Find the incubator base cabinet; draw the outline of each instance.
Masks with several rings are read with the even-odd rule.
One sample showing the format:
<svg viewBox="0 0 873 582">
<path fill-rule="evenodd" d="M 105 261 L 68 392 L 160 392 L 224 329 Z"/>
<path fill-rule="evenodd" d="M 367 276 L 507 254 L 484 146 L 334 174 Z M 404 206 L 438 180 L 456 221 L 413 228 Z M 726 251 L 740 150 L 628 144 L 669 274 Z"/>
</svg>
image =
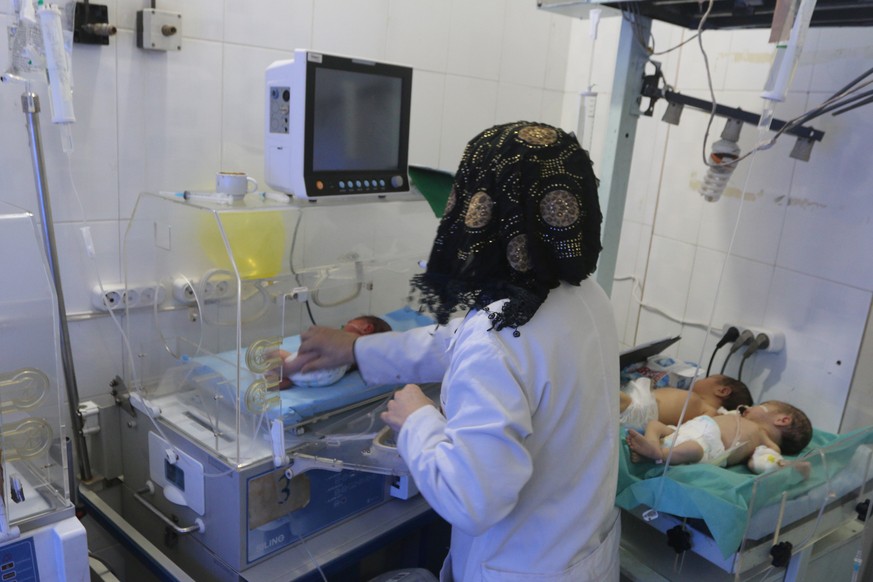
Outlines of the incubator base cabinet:
<svg viewBox="0 0 873 582">
<path fill-rule="evenodd" d="M 797 552 L 785 566 L 774 567 L 769 544 L 754 555 L 748 555 L 758 560 L 750 570 L 733 573 L 731 563 L 740 556 L 732 556 L 726 560 L 710 553 L 712 548 L 704 549 L 706 544 L 699 533 L 692 533 L 692 548 L 681 555 L 669 547 L 666 532 L 643 521 L 641 517 L 622 511 L 622 539 L 620 557 L 623 580 L 635 582 L 650 582 L 654 580 L 705 580 L 715 582 L 767 582 L 775 580 L 789 582 L 817 582 L 825 580 L 836 582 L 859 582 L 868 578 L 853 578 L 855 560 L 860 549 L 867 562 L 871 557 L 869 539 L 863 536 L 863 524 L 846 523 L 828 533 L 802 552 Z M 680 520 L 668 520 L 659 525 L 671 529 L 682 524 Z"/>
<path fill-rule="evenodd" d="M 287 382 L 279 371 L 284 357 L 299 347 L 299 334 L 313 324 L 337 327 L 360 315 L 379 315 L 396 331 L 433 322 L 407 307 L 410 277 L 421 270 L 436 228 L 436 218 L 422 197 L 361 202 L 301 202 L 252 194 L 228 204 L 218 200 L 142 194 L 125 235 L 123 256 L 126 293 L 135 292 L 124 313 L 126 375 L 116 380 L 123 486 L 114 504 L 124 519 L 152 544 L 195 579 L 238 580 L 292 580 L 430 513 L 420 496 L 404 500 L 408 473 L 378 412 L 397 386 L 365 386 L 356 369 L 342 372 L 328 385 L 299 385 L 280 390 Z"/>
<path fill-rule="evenodd" d="M 81 581 L 89 577 L 86 535 L 70 500 L 67 470 L 67 451 L 61 393 L 63 375 L 61 371 L 57 299 L 34 217 L 27 212 L 0 202 L 0 245 L 7 251 L 0 254 L 0 269 L 14 284 L 0 285 L 0 351 L 3 355 L 0 364 L 0 580 Z"/>
</svg>

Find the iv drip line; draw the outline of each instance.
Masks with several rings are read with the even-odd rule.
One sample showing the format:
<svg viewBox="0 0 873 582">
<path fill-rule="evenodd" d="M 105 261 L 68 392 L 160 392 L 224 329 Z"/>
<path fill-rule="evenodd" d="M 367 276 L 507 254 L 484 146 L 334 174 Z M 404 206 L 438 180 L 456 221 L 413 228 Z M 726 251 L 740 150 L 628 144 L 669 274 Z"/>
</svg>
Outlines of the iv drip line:
<svg viewBox="0 0 873 582">
<path fill-rule="evenodd" d="M 579 105 L 576 134 L 577 139 L 584 150 L 590 152 L 593 136 L 597 96 L 592 80 L 593 76 L 594 56 L 601 11 L 600 9 L 592 9 L 589 13 L 589 36 L 590 40 L 588 72 L 586 88 L 579 95 Z"/>
<path fill-rule="evenodd" d="M 698 357 L 692 383 L 688 390 L 688 394 L 683 405 L 677 425 L 677 433 L 684 422 L 691 394 L 696 383 L 700 367 L 700 362 L 703 358 L 712 332 L 712 325 L 728 261 L 732 255 L 745 203 L 745 195 L 741 195 L 736 219 L 725 258 L 721 268 L 709 318 L 709 326 Z M 652 508 L 646 511 L 642 516 L 648 521 L 658 518 L 658 512 L 654 508 L 659 505 L 662 494 L 666 476 L 671 462 L 676 432 L 671 440 L 666 460 L 664 459 L 662 475 Z M 754 164 L 758 156 L 757 152 L 751 158 L 748 171 L 745 177 L 741 192 L 745 193 L 754 168 Z M 759 137 L 769 131 L 769 120 L 765 121 L 762 115 L 762 123 L 758 126 Z"/>
</svg>

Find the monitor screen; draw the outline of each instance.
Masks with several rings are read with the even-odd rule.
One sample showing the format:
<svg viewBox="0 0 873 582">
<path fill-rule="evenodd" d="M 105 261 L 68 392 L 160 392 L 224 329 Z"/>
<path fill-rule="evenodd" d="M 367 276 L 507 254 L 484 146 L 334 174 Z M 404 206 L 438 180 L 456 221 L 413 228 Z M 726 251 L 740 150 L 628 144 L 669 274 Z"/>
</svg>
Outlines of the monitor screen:
<svg viewBox="0 0 873 582">
<path fill-rule="evenodd" d="M 402 84 L 399 78 L 353 71 L 319 68 L 315 75 L 312 147 L 312 171 L 317 172 L 326 171 L 397 170 L 399 166 Z"/>
</svg>

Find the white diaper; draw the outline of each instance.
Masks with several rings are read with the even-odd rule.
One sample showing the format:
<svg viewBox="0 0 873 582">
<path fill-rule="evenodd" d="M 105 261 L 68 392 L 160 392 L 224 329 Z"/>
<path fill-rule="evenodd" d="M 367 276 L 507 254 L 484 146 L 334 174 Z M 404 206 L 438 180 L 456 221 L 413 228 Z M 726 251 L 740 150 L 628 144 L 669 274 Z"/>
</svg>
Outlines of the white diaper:
<svg viewBox="0 0 873 582">
<path fill-rule="evenodd" d="M 684 423 L 680 426 L 674 447 L 691 440 L 703 448 L 703 457 L 700 462 L 722 466 L 726 466 L 727 456 L 721 437 L 719 426 L 711 416 L 699 416 Z M 669 447 L 675 435 L 671 434 L 661 439 L 662 446 Z"/>
<path fill-rule="evenodd" d="M 341 367 L 313 371 L 309 372 L 299 372 L 289 376 L 289 380 L 295 385 L 303 387 L 318 387 L 331 385 L 339 381 L 348 371 L 351 366 L 339 366 Z M 285 362 L 290 362 L 296 358 L 297 354 L 296 352 L 286 357 Z"/>
<path fill-rule="evenodd" d="M 649 421 L 658 419 L 658 405 L 651 389 L 651 378 L 640 377 L 629 382 L 622 390 L 626 394 L 631 398 L 631 403 L 620 415 L 620 424 L 625 427 L 636 429 L 640 432 L 644 432 Z"/>
</svg>

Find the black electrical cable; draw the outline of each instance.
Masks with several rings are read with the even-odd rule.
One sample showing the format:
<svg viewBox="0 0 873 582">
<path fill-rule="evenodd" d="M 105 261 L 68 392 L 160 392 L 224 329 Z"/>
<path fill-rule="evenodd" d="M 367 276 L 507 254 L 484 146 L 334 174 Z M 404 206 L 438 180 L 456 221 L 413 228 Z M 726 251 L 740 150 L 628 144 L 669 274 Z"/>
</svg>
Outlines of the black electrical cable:
<svg viewBox="0 0 873 582">
<path fill-rule="evenodd" d="M 706 376 L 709 376 L 715 356 L 720 349 L 725 345 L 736 340 L 740 334 L 739 330 L 732 325 L 724 334 L 717 344 L 712 353 L 706 372 Z"/>
<path fill-rule="evenodd" d="M 851 81 L 843 87 L 834 93 L 831 98 L 841 96 L 847 93 L 867 77 L 873 75 L 873 67 L 872 67 Z"/>
<path fill-rule="evenodd" d="M 738 371 L 737 380 L 742 380 L 742 373 L 744 364 L 746 360 L 760 349 L 765 349 L 770 345 L 769 337 L 763 333 L 759 333 L 751 344 L 750 343 L 743 355 Z"/>
<path fill-rule="evenodd" d="M 858 101 L 851 105 L 845 107 L 836 111 L 831 115 L 835 116 L 840 115 L 849 111 L 868 104 L 873 103 L 873 96 L 867 96 L 865 99 Z M 868 92 L 863 95 L 873 95 L 873 92 Z M 841 106 L 844 103 L 840 103 Z"/>
<path fill-rule="evenodd" d="M 728 362 L 735 352 L 744 346 L 754 341 L 754 334 L 748 330 L 744 330 L 733 343 L 725 360 L 721 369 L 721 373 L 724 373 L 726 367 Z"/>
<path fill-rule="evenodd" d="M 312 324 L 313 325 L 317 325 L 317 324 L 313 316 L 313 314 L 311 308 L 309 300 L 305 301 L 305 306 L 310 320 Z"/>
</svg>

